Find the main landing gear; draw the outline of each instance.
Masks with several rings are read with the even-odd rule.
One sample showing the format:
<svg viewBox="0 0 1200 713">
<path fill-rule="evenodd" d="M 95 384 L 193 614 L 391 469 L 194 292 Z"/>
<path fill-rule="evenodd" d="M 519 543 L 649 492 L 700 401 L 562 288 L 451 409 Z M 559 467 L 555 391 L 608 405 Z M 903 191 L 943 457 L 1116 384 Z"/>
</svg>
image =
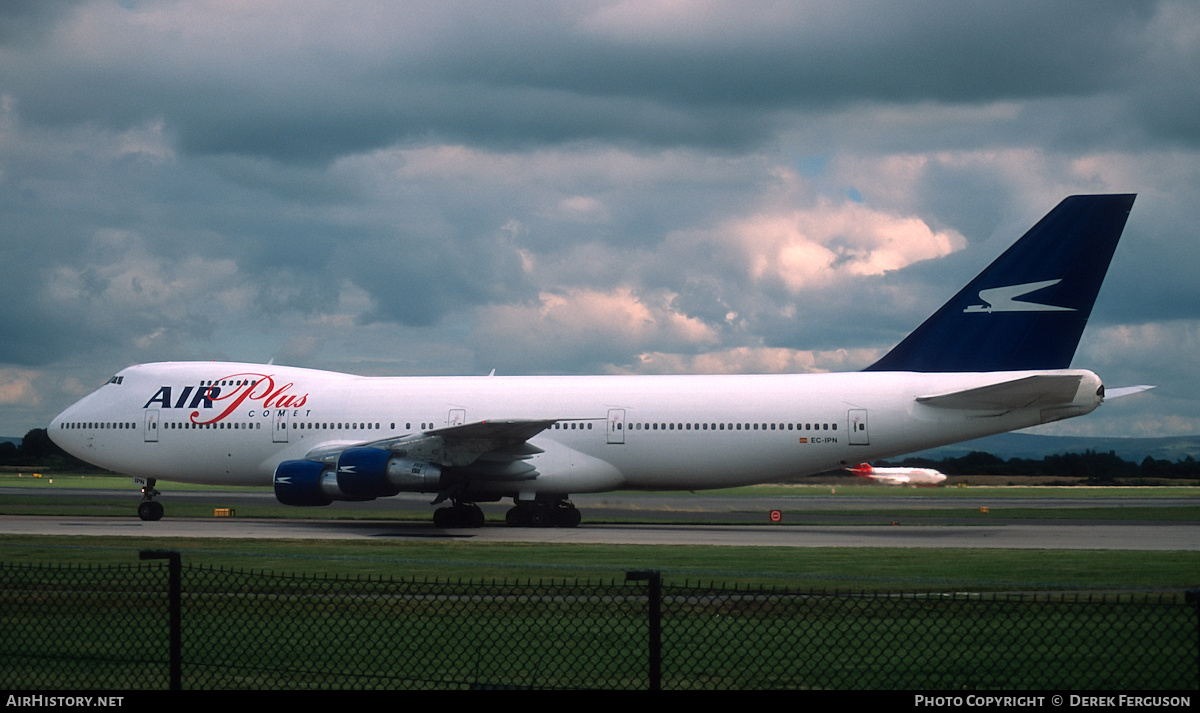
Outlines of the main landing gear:
<svg viewBox="0 0 1200 713">
<path fill-rule="evenodd" d="M 137 508 L 139 518 L 144 521 L 156 521 L 162 518 L 164 511 L 163 505 L 152 498 L 160 494 L 155 488 L 156 480 L 152 478 L 146 480 L 146 484 L 141 490 L 143 497 Z"/>
<path fill-rule="evenodd" d="M 506 525 L 513 527 L 575 527 L 581 523 L 581 513 L 563 496 L 548 498 L 538 498 L 532 501 L 522 501 L 518 498 L 514 498 L 515 506 L 506 513 Z M 453 501 L 452 506 L 440 508 L 434 512 L 434 525 L 439 528 L 478 528 L 484 525 L 484 514 L 477 504 L 458 501 Z"/>
<path fill-rule="evenodd" d="M 456 502 L 450 507 L 440 508 L 434 512 L 434 523 L 437 528 L 477 528 L 482 527 L 484 520 L 484 514 L 478 505 L 474 503 L 466 503 Z"/>
<path fill-rule="evenodd" d="M 573 528 L 581 523 L 581 515 L 574 505 L 567 500 L 565 496 L 552 499 L 537 498 L 532 502 L 524 501 L 514 498 L 515 506 L 506 513 L 506 524 L 512 527 L 558 527 Z"/>
</svg>

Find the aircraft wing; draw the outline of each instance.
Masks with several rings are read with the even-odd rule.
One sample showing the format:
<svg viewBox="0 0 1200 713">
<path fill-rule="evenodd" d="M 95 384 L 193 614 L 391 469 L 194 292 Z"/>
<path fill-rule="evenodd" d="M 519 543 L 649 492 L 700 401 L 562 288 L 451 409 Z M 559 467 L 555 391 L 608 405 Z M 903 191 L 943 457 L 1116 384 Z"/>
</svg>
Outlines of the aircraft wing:
<svg viewBox="0 0 1200 713">
<path fill-rule="evenodd" d="M 397 456 L 433 463 L 445 467 L 466 468 L 490 477 L 516 476 L 533 477 L 537 475 L 532 466 L 517 463 L 543 451 L 527 441 L 554 424 L 557 420 L 508 420 L 504 421 L 484 421 L 426 431 L 392 438 L 366 442 L 336 442 L 324 444 L 306 455 L 307 460 L 335 464 L 343 451 L 352 448 L 373 448 L 390 451 Z"/>
<path fill-rule="evenodd" d="M 427 431 L 427 435 L 443 437 L 446 441 L 463 445 L 470 443 L 492 450 L 497 447 L 509 446 L 526 441 L 552 426 L 557 420 L 525 420 L 483 421 Z"/>
<path fill-rule="evenodd" d="M 274 479 L 277 499 L 289 505 L 327 505 L 335 499 L 369 500 L 404 490 L 437 493 L 433 505 L 466 492 L 472 492 L 478 497 L 491 497 L 500 483 L 531 480 L 539 476 L 536 466 L 526 461 L 543 450 L 527 441 L 557 422 L 550 420 L 482 421 L 371 441 L 329 441 L 308 452 L 302 460 L 283 461 L 277 466 Z M 475 516 L 481 520 L 482 514 L 476 510 Z"/>
<path fill-rule="evenodd" d="M 917 403 L 939 408 L 970 410 L 1005 411 L 1024 408 L 1063 406 L 1071 403 L 1076 396 L 1082 377 L 1076 374 L 1039 374 L 981 387 L 940 394 L 917 397 Z"/>
</svg>

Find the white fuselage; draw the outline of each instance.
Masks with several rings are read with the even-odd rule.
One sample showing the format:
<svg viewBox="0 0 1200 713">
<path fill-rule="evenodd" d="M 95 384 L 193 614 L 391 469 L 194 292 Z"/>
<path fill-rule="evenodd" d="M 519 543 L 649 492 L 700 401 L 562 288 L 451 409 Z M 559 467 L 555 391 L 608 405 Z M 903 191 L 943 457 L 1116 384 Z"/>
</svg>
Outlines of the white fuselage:
<svg viewBox="0 0 1200 713">
<path fill-rule="evenodd" d="M 317 450 L 344 447 L 480 421 L 553 420 L 558 422 L 528 441 L 543 451 L 528 459 L 538 472 L 535 478 L 496 485 L 498 495 L 599 492 L 620 489 L 710 489 L 773 481 L 827 470 L 1088 413 L 1100 404 L 1100 380 L 1089 371 L 954 373 L 866 372 L 798 375 L 439 377 L 365 377 L 298 368 L 213 362 L 181 362 L 132 366 L 58 416 L 48 428 L 52 439 L 70 453 L 96 465 L 135 476 L 194 483 L 268 486 L 280 462 L 300 459 Z M 999 410 L 944 409 L 917 402 L 917 398 L 988 386 L 1032 374 L 1068 374 L 1082 376 L 1075 398 L 1057 404 Z"/>
</svg>

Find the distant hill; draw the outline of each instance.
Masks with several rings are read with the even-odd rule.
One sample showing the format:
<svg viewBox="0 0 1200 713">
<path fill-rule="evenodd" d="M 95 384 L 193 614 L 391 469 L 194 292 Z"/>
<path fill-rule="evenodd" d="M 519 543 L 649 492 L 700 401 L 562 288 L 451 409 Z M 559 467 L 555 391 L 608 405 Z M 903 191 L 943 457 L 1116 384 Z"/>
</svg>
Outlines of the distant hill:
<svg viewBox="0 0 1200 713">
<path fill-rule="evenodd" d="M 1154 459 L 1175 462 L 1184 460 L 1189 456 L 1200 461 L 1200 436 L 1189 436 L 1154 438 L 1113 438 L 1050 436 L 1016 433 L 1005 433 L 915 453 L 905 457 L 919 457 L 934 460 L 962 457 L 973 451 L 986 452 L 1005 460 L 1016 458 L 1038 460 L 1048 456 L 1091 451 L 1098 453 L 1113 453 L 1123 460 L 1139 464 L 1148 456 Z"/>
<path fill-rule="evenodd" d="M 23 438 L 19 437 L 0 437 L 0 443 L 5 442 L 10 442 L 19 448 L 22 442 L 23 442 Z"/>
</svg>

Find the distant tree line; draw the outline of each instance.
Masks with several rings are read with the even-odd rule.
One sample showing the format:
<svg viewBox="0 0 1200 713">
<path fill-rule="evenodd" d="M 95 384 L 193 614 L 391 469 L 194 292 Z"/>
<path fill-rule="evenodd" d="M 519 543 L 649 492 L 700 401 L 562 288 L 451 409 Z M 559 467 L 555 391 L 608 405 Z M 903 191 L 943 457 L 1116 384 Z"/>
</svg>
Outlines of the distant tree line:
<svg viewBox="0 0 1200 713">
<path fill-rule="evenodd" d="M 1087 450 L 1082 453 L 1071 453 L 1047 456 L 1039 460 L 1022 458 L 1003 459 L 985 452 L 973 451 L 964 456 L 937 461 L 920 458 L 908 458 L 899 463 L 906 466 L 935 468 L 948 475 L 988 475 L 1081 478 L 1090 483 L 1109 483 L 1119 480 L 1130 480 L 1142 478 L 1167 479 L 1200 479 L 1200 462 L 1191 456 L 1175 462 L 1160 460 L 1147 456 L 1140 464 L 1122 459 L 1113 452 L 1103 453 Z"/>
<path fill-rule="evenodd" d="M 9 441 L 0 442 L 0 466 L 25 466 L 42 468 L 48 470 L 78 472 L 106 472 L 101 469 L 91 465 L 67 453 L 54 443 L 48 436 L 46 429 L 32 429 L 26 434 L 19 446 Z"/>
</svg>

